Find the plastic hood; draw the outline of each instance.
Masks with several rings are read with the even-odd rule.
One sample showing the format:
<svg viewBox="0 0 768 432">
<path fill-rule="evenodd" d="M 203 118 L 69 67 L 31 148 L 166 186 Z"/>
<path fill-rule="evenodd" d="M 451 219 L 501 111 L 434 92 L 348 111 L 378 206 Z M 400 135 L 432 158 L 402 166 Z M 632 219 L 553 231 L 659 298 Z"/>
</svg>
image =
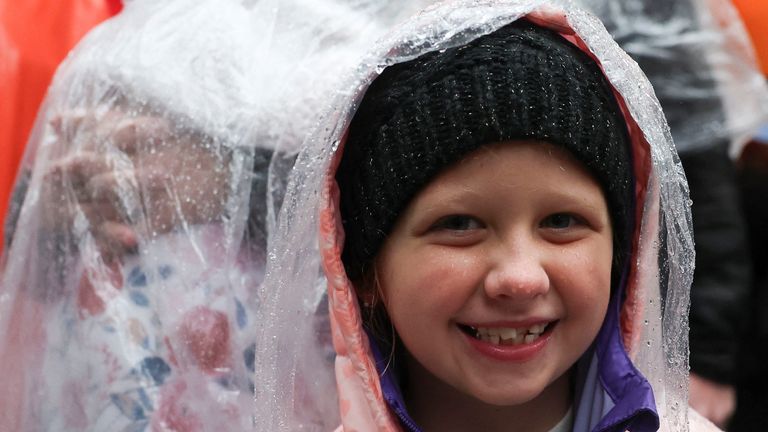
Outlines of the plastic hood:
<svg viewBox="0 0 768 432">
<path fill-rule="evenodd" d="M 630 359 L 652 385 L 663 430 L 687 430 L 687 335 L 688 291 L 692 277 L 694 257 L 687 186 L 664 116 L 651 86 L 635 62 L 620 49 L 595 18 L 567 2 L 521 1 L 445 2 L 431 7 L 396 29 L 387 38 L 380 40 L 358 68 L 345 77 L 343 86 L 330 103 L 321 123 L 307 139 L 293 169 L 270 252 L 260 312 L 270 317 L 258 330 L 255 377 L 265 391 L 256 393 L 256 426 L 263 430 L 290 430 L 300 427 L 332 427 L 338 416 L 338 406 L 328 402 L 333 389 L 326 384 L 337 374 L 345 430 L 398 430 L 397 422 L 386 407 L 368 343 L 361 326 L 357 300 L 340 260 L 343 235 L 338 214 L 338 195 L 333 173 L 343 147 L 345 131 L 366 88 L 386 66 L 415 58 L 423 53 L 458 46 L 524 16 L 538 24 L 554 29 L 595 58 L 616 91 L 629 126 L 635 160 L 637 212 L 632 262 L 624 300 L 616 314 L 616 329 Z M 326 287 L 337 357 L 333 368 L 323 322 Z M 328 360 L 320 367 L 303 359 L 317 352 Z M 661 289 L 659 280 L 667 282 Z"/>
</svg>

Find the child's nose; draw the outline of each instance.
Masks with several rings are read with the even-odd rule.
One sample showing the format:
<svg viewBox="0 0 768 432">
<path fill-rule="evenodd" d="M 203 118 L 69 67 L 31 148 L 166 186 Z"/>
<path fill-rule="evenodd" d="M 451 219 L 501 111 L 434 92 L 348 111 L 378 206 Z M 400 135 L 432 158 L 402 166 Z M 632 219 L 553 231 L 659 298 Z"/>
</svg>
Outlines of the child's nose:
<svg viewBox="0 0 768 432">
<path fill-rule="evenodd" d="M 495 263 L 486 276 L 484 283 L 484 290 L 489 297 L 502 299 L 507 298 L 520 301 L 529 300 L 547 293 L 550 287 L 549 277 L 540 259 L 536 253 L 527 253 L 523 251 L 506 251 L 497 258 Z"/>
</svg>

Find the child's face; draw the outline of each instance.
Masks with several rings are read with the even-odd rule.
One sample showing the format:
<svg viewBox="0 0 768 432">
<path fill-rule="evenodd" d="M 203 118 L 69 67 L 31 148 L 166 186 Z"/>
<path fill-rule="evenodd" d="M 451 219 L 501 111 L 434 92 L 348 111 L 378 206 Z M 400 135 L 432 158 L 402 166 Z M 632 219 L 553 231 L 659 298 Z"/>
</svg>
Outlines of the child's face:
<svg viewBox="0 0 768 432">
<path fill-rule="evenodd" d="M 568 370 L 589 347 L 601 326 L 609 300 L 612 253 L 612 233 L 607 204 L 599 185 L 579 162 L 562 148 L 540 142 L 518 141 L 486 146 L 440 174 L 413 199 L 382 247 L 376 261 L 379 281 L 387 311 L 397 331 L 417 365 L 409 368 L 409 381 L 424 384 L 446 382 L 452 388 L 487 403 L 498 405 L 517 405 L 548 394 L 545 389 L 568 389 Z"/>
</svg>

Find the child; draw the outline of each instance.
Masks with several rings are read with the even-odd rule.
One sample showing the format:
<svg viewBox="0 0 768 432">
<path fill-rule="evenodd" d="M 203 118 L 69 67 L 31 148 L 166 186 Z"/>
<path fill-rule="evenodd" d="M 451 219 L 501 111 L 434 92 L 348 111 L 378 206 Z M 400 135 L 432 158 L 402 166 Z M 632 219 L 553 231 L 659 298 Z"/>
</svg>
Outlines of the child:
<svg viewBox="0 0 768 432">
<path fill-rule="evenodd" d="M 266 241 L 264 218 L 267 167 L 272 153 L 269 149 L 253 149 L 249 158 L 253 167 L 250 191 L 233 188 L 232 172 L 237 168 L 230 148 L 195 127 L 182 126 L 178 115 L 164 111 L 159 103 L 137 106 L 130 95 L 112 105 L 54 118 L 49 130 L 64 155 L 51 163 L 41 181 L 39 235 L 43 242 L 41 273 L 25 280 L 25 291 L 17 292 L 15 313 L 22 315 L 3 329 L 6 337 L 18 332 L 29 337 L 1 352 L 11 370 L 16 370 L 15 355 L 35 355 L 22 374 L 37 389 L 22 393 L 19 399 L 27 408 L 17 422 L 1 417 L 0 425 L 45 430 L 144 430 L 168 428 L 192 432 L 221 427 L 240 430 L 248 425 L 252 390 L 252 333 L 255 288 L 262 280 Z M 226 231 L 226 217 L 233 214 L 230 197 L 250 194 L 246 236 L 236 240 Z M 25 241 L 23 231 L 15 241 Z M 9 374 L 2 381 L 14 380 Z"/>
<path fill-rule="evenodd" d="M 0 285 L 0 359 L 4 372 L 0 380 L 0 430 L 58 431 L 245 430 L 251 423 L 254 311 L 265 262 L 267 169 L 274 149 L 273 141 L 255 139 L 253 94 L 245 79 L 249 59 L 246 55 L 256 39 L 247 10 L 239 1 L 195 2 L 131 2 L 119 16 L 93 31 L 59 70 L 30 143 L 24 173 L 28 187 L 8 251 Z"/>
<path fill-rule="evenodd" d="M 70 246 L 78 259 L 62 272 L 61 292 L 38 293 L 46 304 L 45 335 L 38 420 L 48 430 L 121 430 L 170 428 L 174 430 L 195 431 L 223 427 L 241 429 L 248 424 L 252 386 L 249 369 L 253 349 L 249 326 L 253 324 L 254 293 L 263 276 L 265 238 L 263 222 L 264 177 L 271 152 L 258 148 L 254 153 L 254 179 L 252 189 L 251 234 L 242 239 L 244 247 L 233 254 L 223 220 L 230 191 L 231 152 L 200 132 L 191 134 L 164 117 L 111 112 L 122 124 L 116 127 L 104 118 L 97 129 L 106 127 L 115 146 L 124 150 L 129 163 L 118 169 L 109 163 L 113 154 L 103 149 L 75 152 L 54 165 L 46 184 L 68 188 L 64 193 L 49 192 L 42 199 L 51 206 L 46 213 L 58 216 L 63 226 L 76 223 L 60 210 L 84 211 L 91 232 L 81 244 Z M 143 212 L 137 217 L 126 212 L 130 202 L 120 195 L 142 195 Z M 79 200 L 56 209 L 55 204 L 70 191 Z M 99 134 L 80 125 L 77 140 Z M 111 232 L 125 232 L 126 241 Z M 135 186 L 125 186 L 121 181 L 135 182 Z"/>
<path fill-rule="evenodd" d="M 121 14 L 91 32 L 58 71 L 29 143 L 9 224 L 6 260 L 0 280 L 0 387 L 14 390 L 0 393 L 0 430 L 82 431 L 237 431 L 250 429 L 254 391 L 265 394 L 253 381 L 254 333 L 263 321 L 258 318 L 258 287 L 262 277 L 269 222 L 281 200 L 282 175 L 266 179 L 267 166 L 288 171 L 294 159 L 293 148 L 317 118 L 326 88 L 331 88 L 339 67 L 356 62 L 358 52 L 380 29 L 416 4 L 303 0 L 167 0 L 138 0 L 127 3 Z M 329 361 L 333 351 L 327 338 L 319 361 Z M 301 386 L 330 386 L 314 378 Z M 327 313 L 314 322 L 327 329 Z M 306 364 L 317 364 L 316 357 L 304 356 Z"/>
<path fill-rule="evenodd" d="M 312 228 L 320 235 L 319 252 L 327 279 L 341 423 L 344 431 L 617 431 L 688 430 L 686 395 L 687 340 L 685 317 L 692 256 L 686 186 L 678 167 L 666 124 L 644 76 L 613 43 L 597 21 L 566 3 L 543 7 L 540 2 L 445 3 L 423 13 L 382 43 L 359 71 L 358 96 L 339 96 L 336 117 L 318 128 L 318 136 L 298 159 L 267 270 L 265 310 L 275 312 L 272 324 L 260 333 L 256 362 L 256 381 L 278 393 L 257 394 L 257 428 L 273 431 L 287 424 L 308 424 L 305 412 L 289 402 L 311 398 L 292 390 L 291 382 L 324 373 L 299 361 L 313 346 L 299 346 L 313 330 L 295 318 L 308 307 L 297 303 L 312 281 L 312 245 L 295 239 Z M 691 414 L 691 427 L 704 429 L 714 426 Z M 304 214 L 319 209 L 319 220 Z"/>
</svg>

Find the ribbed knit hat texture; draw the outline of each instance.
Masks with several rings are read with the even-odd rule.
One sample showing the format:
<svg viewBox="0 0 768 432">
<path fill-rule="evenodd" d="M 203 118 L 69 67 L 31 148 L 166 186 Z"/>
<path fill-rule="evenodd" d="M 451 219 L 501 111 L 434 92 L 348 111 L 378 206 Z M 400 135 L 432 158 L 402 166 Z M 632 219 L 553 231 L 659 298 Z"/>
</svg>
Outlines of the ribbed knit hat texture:
<svg viewBox="0 0 768 432">
<path fill-rule="evenodd" d="M 520 20 L 460 47 L 430 53 L 413 60 L 388 67 L 370 86 L 353 118 L 336 178 L 341 192 L 341 212 L 346 241 L 341 258 L 352 281 L 362 276 L 401 214 L 416 194 L 436 175 L 482 145 L 517 139 L 541 140 L 564 147 L 588 168 L 602 186 L 606 195 L 614 229 L 614 255 L 621 256 L 628 248 L 628 232 L 631 225 L 632 197 L 631 158 L 626 126 L 610 86 L 595 62 L 579 49 L 555 33 Z"/>
</svg>

